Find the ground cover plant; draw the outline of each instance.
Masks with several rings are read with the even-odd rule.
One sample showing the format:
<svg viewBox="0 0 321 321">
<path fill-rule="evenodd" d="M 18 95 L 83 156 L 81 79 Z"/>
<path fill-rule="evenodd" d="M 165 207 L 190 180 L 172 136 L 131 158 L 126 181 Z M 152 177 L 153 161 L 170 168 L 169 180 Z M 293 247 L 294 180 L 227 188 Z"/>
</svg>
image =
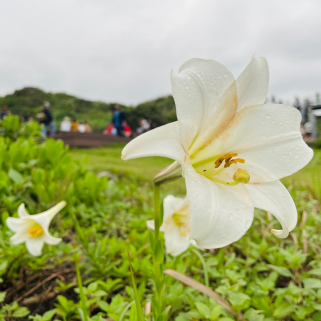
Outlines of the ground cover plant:
<svg viewBox="0 0 321 321">
<path fill-rule="evenodd" d="M 1 311 L 3 320 L 17 319 L 52 320 L 71 320 L 80 319 L 79 309 L 81 305 L 74 262 L 77 255 L 82 276 L 88 314 L 92 319 L 109 318 L 116 320 L 130 320 L 134 300 L 130 277 L 127 248 L 129 248 L 139 294 L 143 305 L 150 301 L 152 263 L 145 220 L 153 218 L 152 195 L 147 182 L 141 179 L 137 181 L 133 176 L 119 178 L 115 176 L 98 178 L 96 174 L 86 169 L 87 164 L 73 159 L 68 149 L 59 141 L 39 141 L 37 125 L 23 125 L 11 116 L 1 126 L 1 192 L 1 213 L 2 217 L 0 262 L 2 301 Z M 222 249 L 201 251 L 192 247 L 176 258 L 166 255 L 164 268 L 178 271 L 202 283 L 207 279 L 210 287 L 230 302 L 234 310 L 242 312 L 247 320 L 320 320 L 321 272 L 320 253 L 321 249 L 319 203 L 314 191 L 297 181 L 288 186 L 295 200 L 299 213 L 299 224 L 289 237 L 281 242 L 269 233 L 270 228 L 279 224 L 265 211 L 257 211 L 254 222 L 248 234 L 238 242 Z M 29 255 L 24 245 L 14 246 L 8 240 L 12 233 L 4 223 L 7 216 L 15 216 L 19 204 L 23 201 L 31 214 L 48 209 L 53 202 L 65 198 L 69 205 L 56 217 L 51 228 L 53 235 L 62 237 L 63 241 L 57 246 L 46 246 L 43 255 L 35 258 Z M 165 301 L 169 308 L 168 320 L 237 320 L 217 303 L 195 289 L 166 276 Z M 54 186 L 65 186 L 59 196 Z"/>
<path fill-rule="evenodd" d="M 10 116 L 0 123 L 0 145 L 1 151 L 0 174 L 1 210 L 0 276 L 1 304 L 0 317 L 4 320 L 18 319 L 27 320 L 152 320 L 219 320 L 223 321 L 238 320 L 260 321 L 285 320 L 321 320 L 320 210 L 318 177 L 313 177 L 310 184 L 289 178 L 287 187 L 296 204 L 299 216 L 297 225 L 284 240 L 280 240 L 270 233 L 271 229 L 279 230 L 283 227 L 271 214 L 261 210 L 256 210 L 254 220 L 248 232 L 239 241 L 220 249 L 203 250 L 192 245 L 179 254 L 168 249 L 163 250 L 164 237 L 169 231 L 165 228 L 159 233 L 161 222 L 171 216 L 166 209 L 167 201 L 185 197 L 185 190 L 179 185 L 182 179 L 167 188 L 156 186 L 153 200 L 152 186 L 143 170 L 130 172 L 129 167 L 122 174 L 118 167 L 115 172 L 88 169 L 88 163 L 76 152 L 78 159 L 74 159 L 68 148 L 60 141 L 44 140 L 39 136 L 39 127 L 35 123 L 21 124 L 17 117 Z M 44 245 L 41 256 L 31 256 L 24 243 L 15 246 L 9 239 L 15 234 L 6 225 L 21 214 L 18 207 L 23 203 L 30 214 L 42 213 L 63 201 L 67 204 L 54 218 L 50 227 L 50 235 L 63 240 L 57 245 Z M 218 167 L 231 161 L 232 157 L 218 158 Z M 319 162 L 318 157 L 310 165 L 311 172 L 318 170 Z M 181 216 L 175 216 L 180 228 L 185 226 Z M 168 198 L 169 191 L 174 191 L 178 198 Z M 131 152 L 129 147 L 124 149 L 123 158 Z M 156 232 L 147 230 L 146 222 L 153 220 L 149 227 Z M 31 233 L 38 233 L 43 231 L 37 226 Z M 164 198 L 163 211 L 157 204 Z M 166 178 L 163 171 L 155 180 Z M 157 159 L 156 167 L 162 165 L 162 160 Z M 236 177 L 235 182 L 240 179 L 245 183 L 243 172 L 241 178 Z M 146 166 L 149 161 L 141 161 L 142 166 Z"/>
</svg>

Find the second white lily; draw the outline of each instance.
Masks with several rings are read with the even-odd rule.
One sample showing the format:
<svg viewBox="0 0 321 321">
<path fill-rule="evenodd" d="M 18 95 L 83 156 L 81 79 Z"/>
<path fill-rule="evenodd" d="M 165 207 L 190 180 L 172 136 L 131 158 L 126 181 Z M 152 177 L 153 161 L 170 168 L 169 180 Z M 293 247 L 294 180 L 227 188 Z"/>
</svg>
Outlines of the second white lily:
<svg viewBox="0 0 321 321">
<path fill-rule="evenodd" d="M 29 253 L 34 256 L 40 256 L 42 248 L 45 243 L 52 245 L 58 244 L 61 240 L 61 238 L 55 238 L 49 234 L 49 226 L 51 221 L 58 212 L 66 205 L 66 201 L 62 201 L 50 209 L 46 211 L 39 214 L 34 215 L 30 215 L 26 212 L 24 204 L 21 204 L 18 209 L 19 218 L 15 218 L 11 217 L 7 218 L 6 222 L 8 227 L 15 233 L 9 240 L 14 244 L 18 244 L 26 242 L 26 246 Z"/>
<path fill-rule="evenodd" d="M 166 251 L 171 255 L 176 256 L 182 253 L 189 247 L 190 241 L 191 224 L 190 219 L 190 204 L 187 198 L 179 198 L 169 195 L 164 198 L 163 207 L 164 212 L 163 223 L 161 227 L 160 226 L 160 231 L 164 232 L 165 240 Z M 151 221 L 147 221 L 147 227 L 152 230 L 154 230 L 154 220 L 149 220 Z"/>
</svg>

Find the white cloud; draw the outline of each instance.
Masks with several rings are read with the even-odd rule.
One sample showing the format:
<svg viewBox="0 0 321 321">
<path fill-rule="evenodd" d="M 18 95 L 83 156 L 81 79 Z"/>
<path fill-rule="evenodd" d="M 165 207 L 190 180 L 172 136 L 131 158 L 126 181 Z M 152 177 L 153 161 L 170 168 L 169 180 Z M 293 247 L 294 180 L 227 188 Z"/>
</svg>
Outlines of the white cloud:
<svg viewBox="0 0 321 321">
<path fill-rule="evenodd" d="M 321 91 L 321 22 L 318 15 L 321 11 L 321 2 L 317 0 L 272 0 L 268 1 L 240 0 L 165 0 L 161 1 L 149 0 L 65 0 L 18 0 L 12 1 L 0 0 L 0 37 L 1 41 L 0 60 L 0 96 L 24 86 L 37 86 L 48 91 L 62 91 L 90 99 L 122 102 L 128 104 L 134 104 L 170 93 L 169 73 L 172 68 L 176 70 L 185 60 L 195 57 L 215 59 L 228 66 L 236 77 L 247 64 L 253 54 L 265 56 L 269 60 L 270 70 L 270 92 L 281 98 L 290 99 L 296 94 L 303 96 L 312 95 L 317 91 Z"/>
</svg>

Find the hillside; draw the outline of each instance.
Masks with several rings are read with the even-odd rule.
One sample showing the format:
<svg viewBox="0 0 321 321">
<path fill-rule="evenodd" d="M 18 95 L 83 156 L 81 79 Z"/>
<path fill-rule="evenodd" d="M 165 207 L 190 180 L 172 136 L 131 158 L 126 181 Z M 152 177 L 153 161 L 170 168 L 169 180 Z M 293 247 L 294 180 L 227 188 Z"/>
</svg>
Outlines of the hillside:
<svg viewBox="0 0 321 321">
<path fill-rule="evenodd" d="M 31 117 L 35 118 L 36 114 L 41 110 L 44 102 L 49 100 L 57 126 L 65 116 L 78 119 L 80 121 L 87 121 L 92 127 L 94 131 L 99 132 L 103 131 L 110 122 L 112 117 L 112 110 L 115 103 L 108 103 L 96 101 L 91 101 L 78 98 L 74 96 L 63 93 L 57 93 L 45 92 L 40 89 L 31 87 L 28 87 L 18 90 L 13 93 L 0 98 L 0 106 L 7 105 L 12 113 L 21 116 L 25 119 Z M 128 122 L 132 129 L 137 129 L 140 117 L 151 119 L 154 126 L 159 126 L 176 120 L 176 115 L 174 103 L 172 96 L 167 96 L 143 103 L 133 107 L 126 106 L 122 105 L 122 110 L 126 112 Z"/>
</svg>

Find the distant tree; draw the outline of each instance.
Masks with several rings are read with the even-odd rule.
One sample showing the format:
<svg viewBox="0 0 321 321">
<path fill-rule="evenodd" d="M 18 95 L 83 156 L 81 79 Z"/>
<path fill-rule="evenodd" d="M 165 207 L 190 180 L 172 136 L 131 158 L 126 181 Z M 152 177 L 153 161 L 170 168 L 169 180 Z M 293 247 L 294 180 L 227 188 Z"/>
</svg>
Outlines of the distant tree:
<svg viewBox="0 0 321 321">
<path fill-rule="evenodd" d="M 116 103 L 107 103 L 82 99 L 76 97 L 65 93 L 47 93 L 40 89 L 31 87 L 26 87 L 4 97 L 0 97 L 0 106 L 7 105 L 12 113 L 26 119 L 30 117 L 35 118 L 37 113 L 41 110 L 45 101 L 50 102 L 54 118 L 59 128 L 59 124 L 65 116 L 87 121 L 95 132 L 101 132 L 107 127 L 111 120 L 113 107 Z M 134 130 L 138 127 L 140 118 L 144 118 L 151 121 L 153 127 L 160 126 L 177 120 L 174 100 L 172 96 L 167 96 L 140 104 L 135 107 L 129 107 L 121 104 L 122 110 L 126 113 L 129 125 Z"/>
</svg>

